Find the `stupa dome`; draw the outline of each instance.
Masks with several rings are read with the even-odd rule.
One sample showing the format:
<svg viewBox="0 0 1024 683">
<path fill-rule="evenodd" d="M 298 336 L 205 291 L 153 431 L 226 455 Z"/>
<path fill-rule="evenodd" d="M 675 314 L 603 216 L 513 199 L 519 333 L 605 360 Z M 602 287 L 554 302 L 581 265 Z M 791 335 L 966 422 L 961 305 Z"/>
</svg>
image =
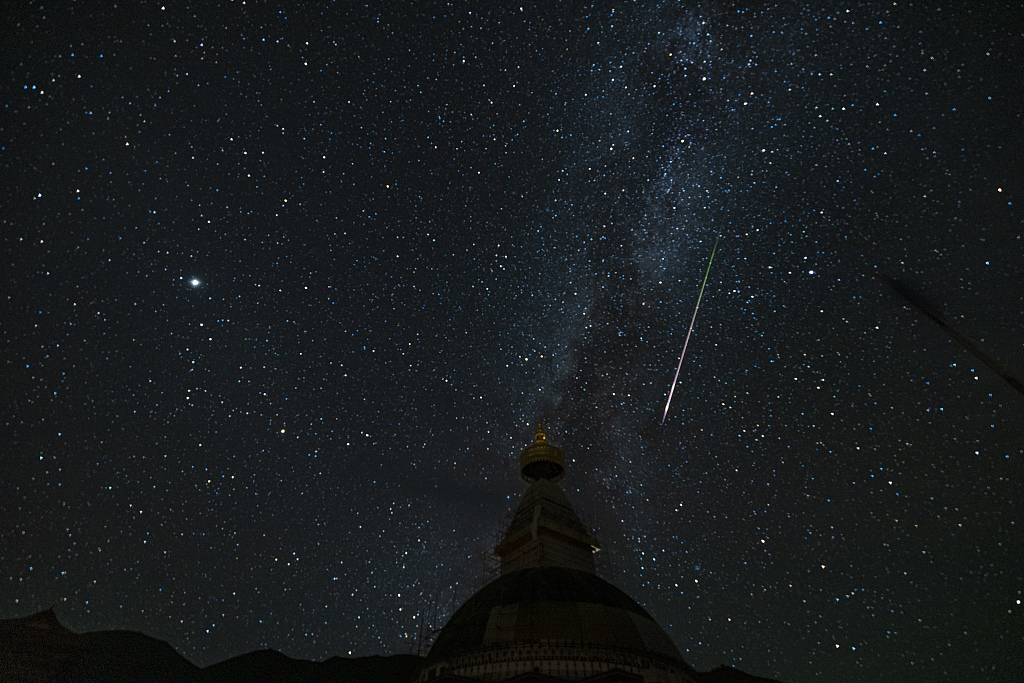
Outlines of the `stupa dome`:
<svg viewBox="0 0 1024 683">
<path fill-rule="evenodd" d="M 517 675 L 534 672 L 564 680 L 578 680 L 612 671 L 631 673 L 644 681 L 682 682 L 691 680 L 692 669 L 685 663 L 673 642 L 642 607 L 615 586 L 589 572 L 561 567 L 536 567 L 506 573 L 483 588 L 458 609 L 434 641 L 420 676 L 421 682 L 448 675 L 487 681 L 503 681 Z"/>
</svg>

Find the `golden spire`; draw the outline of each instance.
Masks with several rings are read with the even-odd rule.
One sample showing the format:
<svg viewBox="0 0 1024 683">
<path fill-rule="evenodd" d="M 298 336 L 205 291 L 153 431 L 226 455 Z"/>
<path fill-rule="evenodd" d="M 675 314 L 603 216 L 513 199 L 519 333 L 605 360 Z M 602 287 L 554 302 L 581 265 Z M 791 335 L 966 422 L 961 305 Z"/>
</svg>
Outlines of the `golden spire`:
<svg viewBox="0 0 1024 683">
<path fill-rule="evenodd" d="M 538 423 L 534 442 L 523 450 L 520 456 L 521 473 L 524 479 L 531 482 L 541 479 L 545 479 L 556 482 L 562 479 L 564 472 L 564 458 L 560 449 L 548 443 L 545 431 L 542 424 Z"/>
<path fill-rule="evenodd" d="M 535 442 L 546 442 L 547 439 L 545 431 L 542 423 L 538 422 L 536 431 L 535 436 Z"/>
</svg>

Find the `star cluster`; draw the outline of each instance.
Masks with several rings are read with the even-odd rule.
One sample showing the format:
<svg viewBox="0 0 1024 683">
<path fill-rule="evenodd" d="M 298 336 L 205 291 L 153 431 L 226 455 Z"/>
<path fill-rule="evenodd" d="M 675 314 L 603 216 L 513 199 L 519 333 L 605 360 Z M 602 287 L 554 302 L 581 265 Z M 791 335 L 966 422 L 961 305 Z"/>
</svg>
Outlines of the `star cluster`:
<svg viewBox="0 0 1024 683">
<path fill-rule="evenodd" d="M 0 161 L 6 188 L 0 235 L 6 286 L 2 302 L 0 618 L 52 607 L 71 629 L 132 628 L 165 640 L 201 666 L 266 646 L 303 659 L 417 651 L 460 603 L 492 576 L 494 538 L 520 491 L 515 459 L 541 418 L 571 461 L 564 485 L 603 543 L 599 571 L 645 605 L 698 670 L 725 664 L 786 681 L 1018 680 L 1024 673 L 1019 513 L 1024 397 L 876 277 L 881 272 L 922 293 L 954 326 L 1020 378 L 1023 353 L 1021 53 L 1024 13 L 1018 3 L 649 3 L 234 3 L 24 3 L 7 11 Z M 660 419 L 714 239 L 720 243 L 666 422 Z"/>
</svg>

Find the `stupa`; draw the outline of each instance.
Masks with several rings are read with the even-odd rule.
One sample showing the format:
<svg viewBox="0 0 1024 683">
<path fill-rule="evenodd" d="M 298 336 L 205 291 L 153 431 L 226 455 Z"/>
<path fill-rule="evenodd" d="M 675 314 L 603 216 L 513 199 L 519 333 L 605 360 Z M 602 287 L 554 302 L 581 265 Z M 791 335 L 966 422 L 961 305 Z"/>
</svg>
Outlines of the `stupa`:
<svg viewBox="0 0 1024 683">
<path fill-rule="evenodd" d="M 559 484 L 566 471 L 562 451 L 550 443 L 542 426 L 538 425 L 534 441 L 520 453 L 520 471 L 529 484 L 494 554 L 500 559 L 500 576 L 467 600 L 453 615 L 436 638 L 416 679 L 420 683 L 500 683 L 514 679 L 518 683 L 567 681 L 593 683 L 694 683 L 698 675 L 683 659 L 672 640 L 637 602 L 595 573 L 594 555 L 600 544 L 580 520 Z"/>
</svg>

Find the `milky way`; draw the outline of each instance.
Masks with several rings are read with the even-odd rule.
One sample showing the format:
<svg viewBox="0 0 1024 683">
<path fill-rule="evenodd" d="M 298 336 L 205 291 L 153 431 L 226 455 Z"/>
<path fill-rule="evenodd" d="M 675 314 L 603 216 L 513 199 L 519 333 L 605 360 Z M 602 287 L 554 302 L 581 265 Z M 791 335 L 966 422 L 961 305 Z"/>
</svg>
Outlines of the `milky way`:
<svg viewBox="0 0 1024 683">
<path fill-rule="evenodd" d="M 266 646 L 300 658 L 406 652 L 494 573 L 494 539 L 520 491 L 515 459 L 541 419 L 570 462 L 564 486 L 603 544 L 599 571 L 647 607 L 698 670 L 724 664 L 789 682 L 1017 680 L 1024 674 L 1019 511 L 1024 401 L 1009 385 L 874 276 L 878 270 L 906 283 L 1018 378 L 1023 356 L 1021 56 L 1024 13 L 1018 3 L 899 3 L 850 7 L 720 3 L 384 3 L 380 6 L 287 3 L 23 5 L 6 13 L 0 161 L 5 177 L 0 243 L 7 284 L 2 302 L 0 618 L 50 608 L 73 630 L 132 628 L 164 640 L 202 666 Z M 711 245 L 722 236 L 668 420 L 659 422 Z"/>
</svg>

